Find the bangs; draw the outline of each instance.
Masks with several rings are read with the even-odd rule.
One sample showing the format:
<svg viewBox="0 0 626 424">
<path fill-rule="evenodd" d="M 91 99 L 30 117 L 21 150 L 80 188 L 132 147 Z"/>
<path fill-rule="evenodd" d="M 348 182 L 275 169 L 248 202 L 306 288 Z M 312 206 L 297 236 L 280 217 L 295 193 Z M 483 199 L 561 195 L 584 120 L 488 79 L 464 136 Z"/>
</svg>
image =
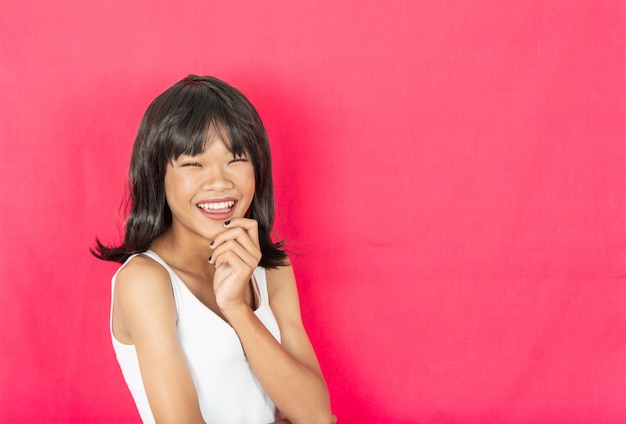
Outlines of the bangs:
<svg viewBox="0 0 626 424">
<path fill-rule="evenodd" d="M 183 89 L 179 105 L 169 115 L 163 124 L 168 128 L 166 143 L 166 153 L 168 161 L 177 159 L 182 154 L 195 156 L 203 152 L 207 145 L 216 137 L 221 140 L 233 155 L 238 156 L 253 153 L 255 142 L 255 132 L 243 117 L 235 115 L 224 107 L 224 102 L 208 89 L 212 95 L 207 95 L 201 87 L 194 86 L 187 90 Z"/>
</svg>

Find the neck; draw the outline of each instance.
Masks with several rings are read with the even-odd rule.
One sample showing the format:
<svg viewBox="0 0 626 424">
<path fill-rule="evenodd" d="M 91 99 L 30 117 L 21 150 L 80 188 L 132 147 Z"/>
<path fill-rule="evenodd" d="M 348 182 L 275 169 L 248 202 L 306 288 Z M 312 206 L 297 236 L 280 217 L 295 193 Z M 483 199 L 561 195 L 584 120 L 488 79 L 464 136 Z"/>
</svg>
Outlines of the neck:
<svg viewBox="0 0 626 424">
<path fill-rule="evenodd" d="M 208 260 L 211 255 L 213 250 L 209 247 L 209 241 L 204 239 L 197 238 L 193 239 L 178 236 L 171 228 L 152 242 L 150 249 L 154 251 L 161 257 L 171 266 L 184 270 L 197 273 L 213 273 L 214 269 L 213 265 L 209 264 Z"/>
</svg>

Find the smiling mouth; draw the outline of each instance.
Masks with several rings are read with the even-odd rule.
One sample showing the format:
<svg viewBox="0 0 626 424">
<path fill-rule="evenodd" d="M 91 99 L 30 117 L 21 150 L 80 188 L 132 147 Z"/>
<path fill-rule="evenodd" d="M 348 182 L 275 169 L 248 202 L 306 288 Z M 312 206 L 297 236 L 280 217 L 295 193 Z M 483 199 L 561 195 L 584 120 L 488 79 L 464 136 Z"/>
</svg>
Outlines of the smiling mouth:
<svg viewBox="0 0 626 424">
<path fill-rule="evenodd" d="M 200 203 L 196 205 L 203 210 L 208 212 L 219 213 L 227 213 L 232 209 L 235 204 L 234 200 L 228 201 L 212 202 Z"/>
</svg>

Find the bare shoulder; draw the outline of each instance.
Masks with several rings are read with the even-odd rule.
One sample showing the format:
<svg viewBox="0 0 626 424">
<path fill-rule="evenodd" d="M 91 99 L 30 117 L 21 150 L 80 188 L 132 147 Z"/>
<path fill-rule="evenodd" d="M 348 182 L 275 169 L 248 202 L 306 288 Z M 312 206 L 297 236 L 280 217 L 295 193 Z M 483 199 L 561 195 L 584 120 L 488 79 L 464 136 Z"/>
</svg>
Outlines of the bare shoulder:
<svg viewBox="0 0 626 424">
<path fill-rule="evenodd" d="M 171 284 L 169 274 L 165 268 L 160 264 L 152 259 L 143 255 L 138 255 L 133 258 L 121 269 L 116 278 L 116 290 L 123 294 L 129 294 L 146 295 L 166 289 L 171 293 Z"/>
<path fill-rule="evenodd" d="M 293 268 L 289 262 L 288 264 L 266 271 L 267 284 L 269 301 L 270 305 L 282 331 L 285 324 L 295 324 L 299 327 L 301 324 L 299 295 Z"/>
<path fill-rule="evenodd" d="M 266 277 L 269 297 L 271 301 L 273 295 L 282 292 L 296 290 L 296 282 L 293 267 L 289 261 L 286 265 L 271 269 L 266 269 Z"/>
<path fill-rule="evenodd" d="M 158 322 L 169 326 L 168 322 L 172 322 L 175 318 L 175 306 L 169 273 L 163 266 L 152 259 L 143 255 L 137 255 L 128 262 L 120 271 L 116 277 L 114 299 L 114 306 L 117 310 L 114 314 L 114 325 L 117 318 L 129 334 L 135 332 L 148 323 L 152 323 L 158 326 Z"/>
</svg>

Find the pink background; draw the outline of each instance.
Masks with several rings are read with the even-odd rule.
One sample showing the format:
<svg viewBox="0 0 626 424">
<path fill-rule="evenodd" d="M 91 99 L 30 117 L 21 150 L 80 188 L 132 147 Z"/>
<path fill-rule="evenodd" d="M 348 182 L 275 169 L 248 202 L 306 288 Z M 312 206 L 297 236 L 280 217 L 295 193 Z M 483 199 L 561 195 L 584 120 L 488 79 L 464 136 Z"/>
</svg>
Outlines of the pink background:
<svg viewBox="0 0 626 424">
<path fill-rule="evenodd" d="M 304 318 L 327 378 L 335 411 L 342 423 L 626 423 L 626 184 L 625 5 L 622 0 L 535 1 L 270 1 L 45 1 L 4 1 L 0 18 L 0 422 L 110 423 L 139 421 L 113 355 L 108 330 L 110 278 L 116 266 L 93 259 L 87 250 L 96 235 L 113 242 L 132 141 L 141 116 L 152 98 L 188 73 L 211 74 L 229 81 L 249 96 L 266 123 L 274 152 L 278 234 L 290 240 L 302 299 Z"/>
</svg>

